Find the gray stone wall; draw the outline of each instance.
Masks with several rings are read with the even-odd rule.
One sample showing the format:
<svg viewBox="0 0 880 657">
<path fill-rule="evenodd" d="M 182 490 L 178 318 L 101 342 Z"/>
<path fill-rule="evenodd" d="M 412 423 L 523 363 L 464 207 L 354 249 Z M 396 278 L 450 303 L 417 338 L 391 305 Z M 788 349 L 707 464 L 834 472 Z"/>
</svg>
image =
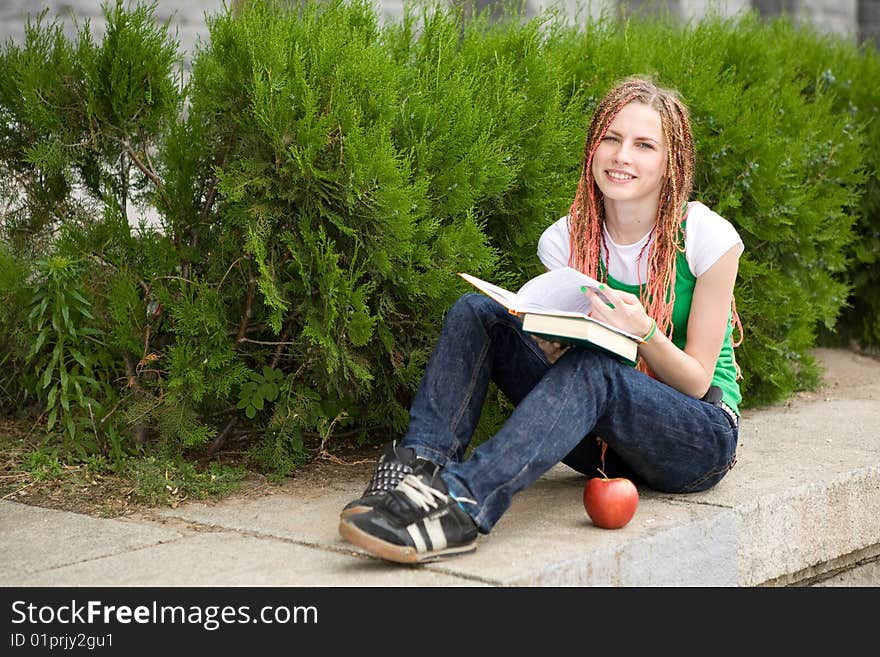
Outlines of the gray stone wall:
<svg viewBox="0 0 880 657">
<path fill-rule="evenodd" d="M 785 12 L 800 20 L 814 24 L 821 30 L 862 39 L 873 39 L 876 43 L 880 34 L 880 0 L 658 0 L 661 5 L 684 19 L 696 19 L 712 10 L 729 16 L 754 7 L 766 16 Z M 23 40 L 27 15 L 35 16 L 43 9 L 49 9 L 49 16 L 60 20 L 69 34 L 74 35 L 77 25 L 88 19 L 97 39 L 103 34 L 104 24 L 100 0 L 0 0 L 0 41 L 5 43 L 9 38 L 20 44 Z M 163 22 L 168 19 L 186 60 L 200 39 L 206 36 L 205 16 L 222 10 L 225 0 L 156 0 L 156 17 Z M 650 0 L 527 0 L 530 14 L 555 5 L 571 18 L 578 16 L 598 16 L 604 12 L 615 12 L 624 7 L 628 12 L 643 9 L 651 4 Z M 383 18 L 395 20 L 402 14 L 402 0 L 376 0 Z M 493 0 L 472 0 L 476 5 L 483 6 Z"/>
<path fill-rule="evenodd" d="M 811 24 L 824 31 L 857 39 L 859 35 L 859 5 L 877 1 L 875 0 L 753 0 L 753 5 L 762 15 L 771 16 L 786 14 L 803 23 Z"/>
<path fill-rule="evenodd" d="M 93 35 L 98 41 L 102 37 L 106 24 L 103 16 L 101 0 L 0 0 L 0 39 L 4 44 L 10 39 L 16 43 L 23 43 L 28 16 L 35 18 L 43 9 L 48 10 L 47 19 L 57 19 L 64 27 L 65 33 L 71 37 L 75 35 L 78 27 L 88 21 Z M 205 15 L 217 12 L 224 6 L 224 0 L 157 0 L 155 16 L 160 22 L 170 20 L 171 33 L 179 40 L 182 52 L 187 60 L 199 38 L 206 37 Z"/>
<path fill-rule="evenodd" d="M 860 0 L 858 13 L 859 37 L 860 41 L 874 41 L 872 42 L 880 48 L 880 0 Z"/>
</svg>

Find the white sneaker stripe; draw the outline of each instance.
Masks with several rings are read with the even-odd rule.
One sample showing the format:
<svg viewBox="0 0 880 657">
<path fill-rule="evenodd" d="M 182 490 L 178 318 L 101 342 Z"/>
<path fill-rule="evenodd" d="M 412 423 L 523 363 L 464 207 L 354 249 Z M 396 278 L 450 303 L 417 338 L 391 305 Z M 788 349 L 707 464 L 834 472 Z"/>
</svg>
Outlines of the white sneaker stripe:
<svg viewBox="0 0 880 657">
<path fill-rule="evenodd" d="M 414 543 L 416 549 L 418 553 L 423 553 L 427 550 L 427 546 L 418 528 L 417 523 L 414 523 L 407 526 L 407 531 Z"/>
<path fill-rule="evenodd" d="M 440 518 L 432 518 L 424 521 L 424 526 L 434 550 L 441 550 L 447 547 L 447 541 L 441 526 Z"/>
</svg>

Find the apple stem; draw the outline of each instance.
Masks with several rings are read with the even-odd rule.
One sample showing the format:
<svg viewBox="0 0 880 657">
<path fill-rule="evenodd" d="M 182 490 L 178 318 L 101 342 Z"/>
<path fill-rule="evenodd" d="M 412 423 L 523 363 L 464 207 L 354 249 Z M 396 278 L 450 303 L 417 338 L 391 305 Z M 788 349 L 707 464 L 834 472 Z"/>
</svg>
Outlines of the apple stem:
<svg viewBox="0 0 880 657">
<path fill-rule="evenodd" d="M 608 479 L 604 471 L 605 463 L 605 456 L 607 448 L 607 444 L 601 437 L 597 437 L 597 441 L 601 446 L 600 459 L 601 463 L 601 467 L 597 467 L 597 470 L 602 474 L 603 478 Z"/>
</svg>

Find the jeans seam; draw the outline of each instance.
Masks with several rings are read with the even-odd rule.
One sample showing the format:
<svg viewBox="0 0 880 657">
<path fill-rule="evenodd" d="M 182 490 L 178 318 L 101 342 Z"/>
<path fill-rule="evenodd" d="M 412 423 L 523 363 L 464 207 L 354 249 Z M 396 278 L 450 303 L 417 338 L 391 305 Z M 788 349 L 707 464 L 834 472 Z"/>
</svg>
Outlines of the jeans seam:
<svg viewBox="0 0 880 657">
<path fill-rule="evenodd" d="M 733 452 L 724 465 L 719 468 L 714 468 L 697 478 L 682 488 L 682 492 L 693 492 L 702 484 L 709 479 L 721 475 L 723 476 L 733 468 L 737 460 L 736 455 L 736 442 L 735 440 Z M 732 427 L 731 431 L 736 433 L 736 427 Z"/>
<path fill-rule="evenodd" d="M 489 346 L 488 340 L 484 344 L 477 361 L 477 365 L 473 370 L 466 393 L 459 408 L 454 416 L 450 425 L 454 436 L 457 436 L 457 431 L 460 421 L 467 409 L 473 396 L 473 392 L 477 381 L 479 378 L 479 373 L 484 363 Z M 455 442 L 459 443 L 458 438 Z"/>
<path fill-rule="evenodd" d="M 544 352 L 537 343 L 521 330 L 518 330 L 517 334 L 521 341 L 544 363 L 549 367 L 552 365 Z"/>
<path fill-rule="evenodd" d="M 534 451 L 532 451 L 529 458 L 526 463 L 504 486 L 495 489 L 485 497 L 479 508 L 479 513 L 477 514 L 478 524 L 481 524 L 482 516 L 485 509 L 491 507 L 491 500 L 498 494 L 499 490 L 508 489 L 514 485 L 522 476 L 527 470 L 534 459 Z M 576 377 L 572 376 L 568 378 L 564 393 L 567 400 L 571 389 L 575 383 Z M 552 432 L 561 420 L 558 414 L 553 423 L 547 430 L 548 433 Z"/>
</svg>

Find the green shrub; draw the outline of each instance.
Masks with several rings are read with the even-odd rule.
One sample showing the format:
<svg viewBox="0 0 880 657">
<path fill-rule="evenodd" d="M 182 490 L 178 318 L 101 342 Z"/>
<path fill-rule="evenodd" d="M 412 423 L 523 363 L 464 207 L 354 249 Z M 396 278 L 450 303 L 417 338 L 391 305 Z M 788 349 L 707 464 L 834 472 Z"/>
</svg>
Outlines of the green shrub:
<svg viewBox="0 0 880 657">
<path fill-rule="evenodd" d="M 15 416 L 29 403 L 29 390 L 35 387 L 34 377 L 25 366 L 25 355 L 29 346 L 29 336 L 24 324 L 27 314 L 28 291 L 27 280 L 29 272 L 28 263 L 11 252 L 5 244 L 0 243 L 0 414 Z"/>
<path fill-rule="evenodd" d="M 119 456 L 132 446 L 118 404 L 132 392 L 118 382 L 134 371 L 145 344 L 144 304 L 141 298 L 145 279 L 172 272 L 179 260 L 166 257 L 158 270 L 151 264 L 152 242 L 131 233 L 128 216 L 131 208 L 159 195 L 154 188 L 158 178 L 148 165 L 160 139 L 179 114 L 182 100 L 175 68 L 179 61 L 176 44 L 168 38 L 166 27 L 154 24 L 152 8 L 141 5 L 127 11 L 120 2 L 104 10 L 108 25 L 101 45 L 94 42 L 87 23 L 72 41 L 66 38 L 58 22 L 47 22 L 45 12 L 28 23 L 23 47 L 7 43 L 0 64 L 0 173 L 3 214 L 0 226 L 6 250 L 27 269 L 20 288 L 6 288 L 26 300 L 16 335 L 28 336 L 10 351 L 27 398 L 41 400 L 49 429 L 60 426 L 79 455 L 96 450 L 106 456 Z"/>
<path fill-rule="evenodd" d="M 870 41 L 856 49 L 848 41 L 826 36 L 820 36 L 807 29 L 793 31 L 787 23 L 781 22 L 782 29 L 792 30 L 791 48 L 798 53 L 796 71 L 803 85 L 803 93 L 809 98 L 818 92 L 831 98 L 833 112 L 845 118 L 845 128 L 848 132 L 853 124 L 864 131 L 861 150 L 861 182 L 858 197 L 848 210 L 855 218 L 855 238 L 844 252 L 847 258 L 846 280 L 850 286 L 848 297 L 835 323 L 820 326 L 820 340 L 825 344 L 844 344 L 854 342 L 864 347 L 880 347 L 880 155 L 875 147 L 880 141 L 880 84 L 880 55 Z"/>
<path fill-rule="evenodd" d="M 736 21 L 735 29 L 722 33 L 724 22 L 706 23 L 701 47 L 721 43 L 718 73 L 733 77 L 727 91 L 736 101 L 727 113 L 716 103 L 697 106 L 700 115 L 701 161 L 705 168 L 699 191 L 740 229 L 747 247 L 741 270 L 738 302 L 747 333 L 741 356 L 746 391 L 753 405 L 785 399 L 794 391 L 815 385 L 818 372 L 809 350 L 815 345 L 817 327 L 834 325 L 848 292 L 846 251 L 854 241 L 854 209 L 860 191 L 864 133 L 851 116 L 834 112 L 833 97 L 822 90 L 810 95 L 804 93 L 804 81 L 798 74 L 803 33 L 787 22 L 761 21 L 753 14 Z M 712 93 L 700 95 L 712 101 Z"/>
</svg>

